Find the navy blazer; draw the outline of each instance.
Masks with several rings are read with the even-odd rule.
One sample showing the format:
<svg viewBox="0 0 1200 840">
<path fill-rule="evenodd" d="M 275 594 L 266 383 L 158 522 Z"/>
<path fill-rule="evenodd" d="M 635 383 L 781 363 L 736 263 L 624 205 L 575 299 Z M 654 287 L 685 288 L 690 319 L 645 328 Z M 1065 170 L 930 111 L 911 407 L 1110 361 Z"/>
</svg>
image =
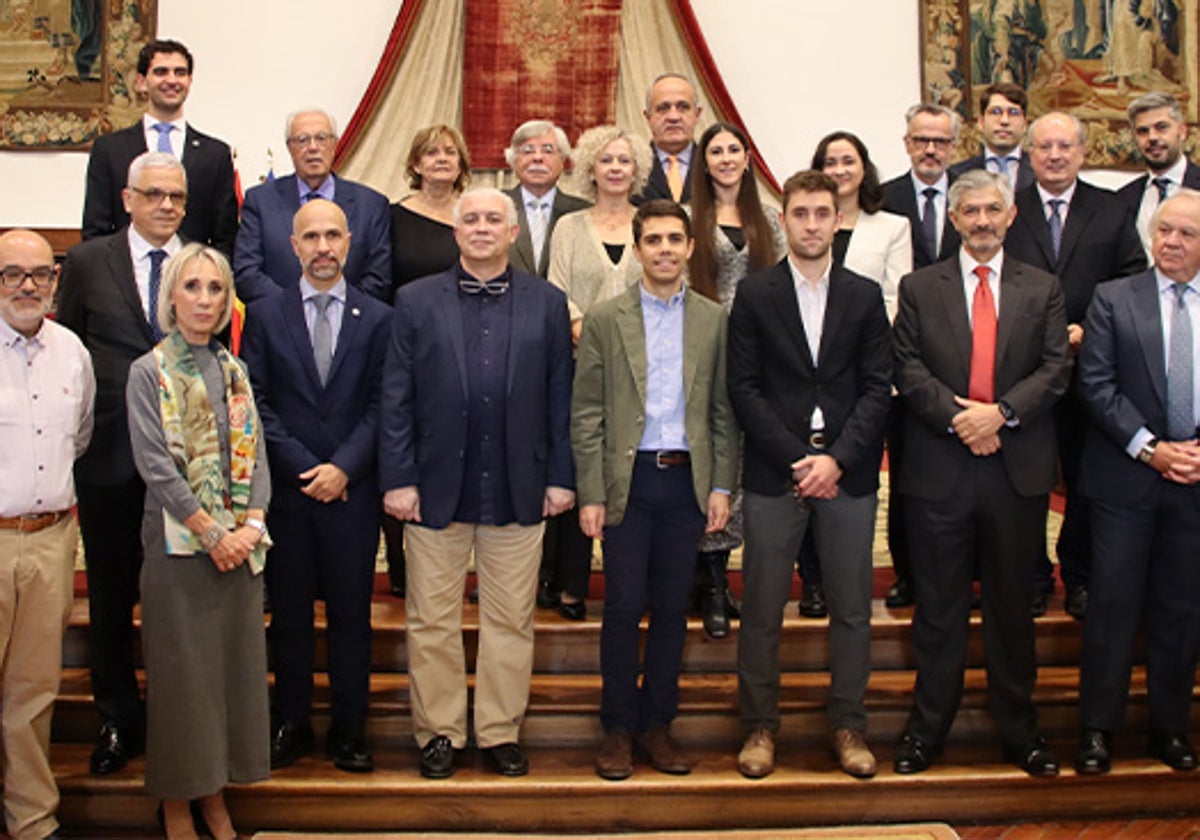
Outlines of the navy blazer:
<svg viewBox="0 0 1200 840">
<path fill-rule="evenodd" d="M 1150 174 L 1144 174 L 1127 184 L 1117 191 L 1117 197 L 1130 209 L 1136 221 Z M 1190 189 L 1200 190 L 1200 167 L 1188 159 L 1186 166 L 1183 181 L 1183 186 Z"/>
<path fill-rule="evenodd" d="M 968 171 L 986 169 L 986 156 L 982 153 L 959 162 L 948 169 L 951 180 L 957 179 L 960 175 Z M 1019 190 L 1031 185 L 1036 179 L 1032 166 L 1029 154 L 1023 152 L 1019 157 L 1019 163 L 1017 177 L 1014 189 Z"/>
<path fill-rule="evenodd" d="M 381 486 L 384 491 L 414 485 L 419 489 L 421 524 L 440 529 L 450 524 L 460 499 L 467 441 L 469 395 L 461 308 L 458 301 L 458 267 L 408 283 L 398 290 L 383 380 L 383 404 L 379 455 Z M 513 320 L 508 357 L 506 409 L 507 435 L 505 446 L 513 507 L 519 524 L 530 525 L 541 521 L 545 488 L 552 486 L 574 489 L 574 474 L 569 435 L 569 419 L 573 368 L 570 326 L 565 293 L 541 279 L 513 270 L 511 287 Z"/>
<path fill-rule="evenodd" d="M 295 175 L 289 175 L 252 187 L 245 196 L 233 260 L 238 296 L 246 303 L 272 294 L 279 288 L 289 288 L 297 284 L 302 272 L 290 241 L 294 216 L 301 206 Z M 365 185 L 335 177 L 334 202 L 344 211 L 352 239 L 343 272 L 349 284 L 377 299 L 387 302 L 391 286 L 390 216 L 386 197 Z"/>
<path fill-rule="evenodd" d="M 947 199 L 947 211 L 944 216 L 940 250 L 938 254 L 929 253 L 922 231 L 922 220 L 913 186 L 911 171 L 905 173 L 883 184 L 883 210 L 909 218 L 913 249 L 913 269 L 921 268 L 955 256 L 961 243 L 960 237 L 949 218 L 949 203 Z M 948 173 L 949 183 L 953 183 L 954 177 L 953 173 Z"/>
<path fill-rule="evenodd" d="M 335 352 L 325 386 L 320 385 L 298 283 L 268 299 L 257 301 L 248 308 L 241 351 L 250 375 L 265 434 L 273 488 L 271 507 L 296 509 L 312 501 L 301 492 L 300 474 L 322 463 L 333 463 L 348 475 L 348 508 L 378 519 L 381 509 L 376 463 L 382 368 L 391 314 L 390 308 L 349 285 Z"/>
<path fill-rule="evenodd" d="M 187 178 L 188 196 L 185 216 L 178 230 L 182 238 L 211 245 L 231 258 L 238 226 L 238 211 L 234 183 L 232 156 L 229 146 L 220 140 L 198 131 L 187 124 L 182 162 Z M 129 217 L 124 208 L 122 190 L 126 186 L 129 166 L 135 158 L 147 151 L 143 123 L 140 118 L 135 124 L 125 129 L 98 137 L 93 144 L 88 162 L 81 234 L 84 240 L 113 233 L 129 224 Z"/>
</svg>

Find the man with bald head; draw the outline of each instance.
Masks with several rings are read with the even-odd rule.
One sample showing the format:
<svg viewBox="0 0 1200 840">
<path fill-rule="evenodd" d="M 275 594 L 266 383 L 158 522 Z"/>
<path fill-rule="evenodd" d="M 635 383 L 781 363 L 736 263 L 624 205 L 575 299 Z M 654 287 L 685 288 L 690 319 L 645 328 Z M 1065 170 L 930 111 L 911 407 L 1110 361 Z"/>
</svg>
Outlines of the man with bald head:
<svg viewBox="0 0 1200 840">
<path fill-rule="evenodd" d="M 702 110 L 698 103 L 695 88 L 687 78 L 675 73 L 665 73 L 655 79 L 647 93 L 644 115 L 652 136 L 653 163 L 647 184 L 640 196 L 635 198 L 635 204 L 661 197 L 685 204 L 690 200 L 690 182 L 688 176 L 696 151 L 694 135 Z"/>
<path fill-rule="evenodd" d="M 0 672 L 0 763 L 3 767 L 3 801 L 7 833 L 17 840 L 58 837 L 56 813 L 59 797 L 49 759 L 50 724 L 61 675 L 61 644 L 73 601 L 73 573 L 78 530 L 70 509 L 75 502 L 72 463 L 87 447 L 91 435 L 95 386 L 91 358 L 74 333 L 45 317 L 50 310 L 58 277 L 51 247 L 44 238 L 26 229 L 0 234 L 0 389 L 5 395 L 0 414 L 5 433 L 5 456 L 0 461 L 0 637 L 5 641 Z"/>
<path fill-rule="evenodd" d="M 353 241 L 345 215 L 337 203 L 319 198 L 307 202 L 295 213 L 290 240 L 301 275 L 277 295 L 249 306 L 242 347 L 263 425 L 272 473 L 272 497 L 267 526 L 277 535 L 267 568 L 267 585 L 273 612 L 269 634 L 275 677 L 271 749 L 272 768 L 285 767 L 313 749 L 311 716 L 314 643 L 313 605 L 319 591 L 326 607 L 329 668 L 332 696 L 332 719 L 325 750 L 337 768 L 351 772 L 368 772 L 374 768 L 365 733 L 370 663 L 370 604 L 381 511 L 376 459 L 381 374 L 390 309 L 347 282 L 343 269 Z"/>
</svg>

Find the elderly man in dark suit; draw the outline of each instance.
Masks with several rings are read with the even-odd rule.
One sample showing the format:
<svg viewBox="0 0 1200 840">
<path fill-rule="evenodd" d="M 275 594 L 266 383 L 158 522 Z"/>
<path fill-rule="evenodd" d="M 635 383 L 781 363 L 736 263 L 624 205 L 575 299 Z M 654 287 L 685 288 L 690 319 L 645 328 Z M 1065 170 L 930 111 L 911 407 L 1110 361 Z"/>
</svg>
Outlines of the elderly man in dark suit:
<svg viewBox="0 0 1200 840">
<path fill-rule="evenodd" d="M 256 186 L 246 192 L 233 260 L 237 293 L 243 301 L 250 302 L 296 284 L 302 269 L 290 242 L 293 217 L 301 205 L 318 197 L 335 202 L 344 212 L 353 239 L 343 269 L 347 282 L 371 296 L 390 304 L 391 274 L 390 220 L 387 197 L 364 185 L 338 177 L 331 170 L 338 136 L 332 118 L 323 111 L 313 110 L 291 113 L 286 120 L 286 143 L 296 172 Z"/>
<path fill-rule="evenodd" d="M 1195 770 L 1198 757 L 1186 734 L 1200 646 L 1200 515 L 1200 445 L 1197 441 L 1200 345 L 1193 337 L 1200 317 L 1200 193 L 1185 189 L 1160 204 L 1152 220 L 1153 270 L 1099 286 L 1087 316 L 1079 360 L 1081 395 L 1093 421 L 1085 447 L 1080 486 L 1092 502 L 1093 567 L 1089 610 L 1085 621 L 1080 683 L 1080 721 L 1083 731 L 1074 766 L 1079 773 L 1106 773 L 1110 767 L 1111 737 L 1122 721 L 1138 627 L 1145 616 L 1147 683 L 1149 695 L 1149 753 L 1176 770 Z"/>
<path fill-rule="evenodd" d="M 656 78 L 647 93 L 644 115 L 652 137 L 653 162 L 648 181 L 641 194 L 633 199 L 635 204 L 662 197 L 681 203 L 690 201 L 690 180 L 688 176 L 696 149 L 694 135 L 702 110 L 698 103 L 694 85 L 685 77 L 675 73 L 666 73 Z"/>
<path fill-rule="evenodd" d="M 1028 98 L 1024 89 L 1010 82 L 997 82 L 986 87 L 980 95 L 979 103 L 980 109 L 977 124 L 983 140 L 981 153 L 951 166 L 949 172 L 951 180 L 972 169 L 984 169 L 1004 175 L 1016 191 L 1031 185 L 1035 178 L 1029 155 L 1022 150 L 1022 142 L 1026 133 Z"/>
<path fill-rule="evenodd" d="M 950 190 L 950 215 L 963 240 L 959 255 L 906 276 L 901 282 L 899 308 L 894 327 L 896 386 L 907 404 L 906 459 L 898 481 L 907 498 L 917 600 L 912 629 L 913 654 L 917 667 L 914 709 L 894 758 L 896 773 L 921 773 L 940 754 L 961 700 L 966 655 L 972 579 L 977 568 L 981 582 L 984 641 L 990 704 L 1007 759 L 1034 777 L 1058 774 L 1058 764 L 1037 733 L 1037 714 L 1031 697 L 1036 677 L 1033 620 L 1027 608 L 1032 594 L 1032 563 L 1045 527 L 1048 495 L 1057 478 L 1052 407 L 1067 388 L 1070 366 L 1062 292 L 1053 276 L 1015 260 L 1004 249 L 1004 235 L 1014 217 L 1011 188 L 1004 177 L 978 169 L 963 175 Z"/>
<path fill-rule="evenodd" d="M 186 214 L 179 230 L 187 240 L 209 244 L 231 257 L 238 225 L 238 215 L 231 150 L 224 142 L 198 131 L 184 120 L 183 107 L 189 93 L 193 71 L 193 56 L 183 44 L 172 40 L 151 40 L 139 52 L 134 88 L 148 98 L 146 115 L 134 126 L 96 138 L 89 156 L 82 224 L 83 239 L 111 234 L 129 224 L 130 218 L 124 206 L 123 192 L 129 167 L 134 159 L 149 150 L 167 152 L 182 160 L 189 185 Z"/>
<path fill-rule="evenodd" d="M 447 778 L 454 770 L 454 752 L 467 744 L 467 690 L 461 624 L 463 586 L 472 554 L 479 583 L 480 638 L 476 670 L 474 728 L 476 742 L 497 774 L 516 776 L 528 773 L 528 761 L 516 742 L 528 699 L 533 649 L 533 613 L 544 520 L 574 505 L 574 478 L 568 428 L 572 371 L 570 327 L 565 295 L 547 282 L 511 269 L 507 254 L 518 233 L 514 203 L 498 189 L 482 188 L 465 191 L 454 208 L 455 235 L 462 257 L 453 269 L 406 284 L 398 292 L 384 376 L 379 463 L 386 512 L 407 524 L 407 636 L 415 737 L 420 750 L 420 772 L 428 778 Z"/>
<path fill-rule="evenodd" d="M 146 152 L 130 164 L 123 200 L 131 224 L 117 233 L 84 242 L 68 251 L 61 278 L 57 316 L 60 323 L 76 332 L 92 355 L 97 383 L 95 428 L 90 447 L 75 467 L 80 525 L 85 549 L 89 603 L 91 674 L 94 698 L 103 722 L 98 744 L 91 757 L 90 770 L 97 774 L 115 773 L 144 748 L 144 713 L 133 658 L 133 608 L 139 597 L 139 576 L 142 560 L 141 526 L 145 489 L 133 462 L 124 395 L 130 364 L 163 337 L 156 313 L 163 263 L 182 246 L 178 232 L 187 198 L 187 181 L 183 165 L 170 153 Z"/>
<path fill-rule="evenodd" d="M 305 204 L 294 217 L 292 242 L 304 272 L 298 283 L 249 307 L 242 352 L 251 376 L 272 469 L 272 501 L 267 521 L 276 538 L 266 570 L 272 613 L 269 635 L 275 676 L 271 756 L 272 768 L 284 767 L 312 749 L 311 707 L 314 645 L 313 604 L 319 593 L 326 605 L 329 668 L 332 693 L 332 718 L 325 749 L 339 770 L 368 773 L 374 765 L 365 737 L 370 668 L 370 606 L 382 506 L 376 464 L 382 366 L 391 310 L 347 283 L 341 269 L 352 241 L 343 212 L 337 205 L 319 198 Z"/>
<path fill-rule="evenodd" d="M 1016 194 L 1017 217 L 1005 241 L 1006 251 L 1016 258 L 1057 276 L 1064 294 L 1070 346 L 1077 353 L 1083 333 L 1082 322 L 1098 282 L 1144 270 L 1145 258 L 1131 212 L 1110 192 L 1077 179 L 1084 160 L 1085 127 L 1073 116 L 1055 111 L 1036 120 L 1030 130 L 1030 148 L 1036 183 Z M 1087 610 L 1087 590 L 1091 551 L 1086 500 L 1077 490 L 1082 441 L 1087 420 L 1074 383 L 1054 411 L 1062 473 L 1067 490 L 1067 502 L 1057 546 L 1060 573 L 1066 593 L 1066 612 L 1081 620 Z M 1054 587 L 1052 568 L 1043 548 L 1035 569 L 1035 590 L 1031 608 L 1035 616 L 1045 613 L 1047 595 Z"/>
</svg>

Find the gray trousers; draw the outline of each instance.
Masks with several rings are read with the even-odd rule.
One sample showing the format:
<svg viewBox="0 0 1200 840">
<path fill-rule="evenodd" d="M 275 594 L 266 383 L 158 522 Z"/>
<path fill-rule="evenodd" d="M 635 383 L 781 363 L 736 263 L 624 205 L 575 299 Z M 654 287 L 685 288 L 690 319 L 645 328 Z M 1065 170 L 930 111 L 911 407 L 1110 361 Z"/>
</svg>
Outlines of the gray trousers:
<svg viewBox="0 0 1200 840">
<path fill-rule="evenodd" d="M 780 689 L 779 647 L 784 609 L 791 589 L 792 568 L 807 527 L 812 523 L 830 615 L 829 650 L 831 685 L 827 706 L 829 729 L 850 728 L 865 732 L 867 720 L 863 700 L 870 669 L 870 631 L 873 545 L 877 499 L 876 493 L 855 497 L 843 493 L 831 500 L 797 500 L 789 494 L 768 497 L 747 491 L 744 495 L 745 543 L 743 558 L 744 589 L 738 643 L 739 700 L 741 721 L 746 730 L 761 727 L 776 732 L 780 725 L 779 699 Z"/>
</svg>

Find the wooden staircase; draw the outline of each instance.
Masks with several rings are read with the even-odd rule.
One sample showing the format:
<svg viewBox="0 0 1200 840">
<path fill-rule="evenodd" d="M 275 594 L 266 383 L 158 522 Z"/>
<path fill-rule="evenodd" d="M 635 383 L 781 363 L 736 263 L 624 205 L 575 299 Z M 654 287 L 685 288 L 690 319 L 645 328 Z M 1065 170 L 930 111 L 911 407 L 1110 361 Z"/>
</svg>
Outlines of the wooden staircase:
<svg viewBox="0 0 1200 840">
<path fill-rule="evenodd" d="M 1034 780 L 1002 761 L 987 707 L 979 617 L 974 614 L 964 700 L 944 756 L 929 772 L 903 777 L 891 772 L 892 747 L 908 715 L 914 678 L 908 639 L 911 609 L 889 610 L 876 600 L 872 628 L 873 672 L 867 694 L 870 740 L 881 762 L 874 780 L 858 781 L 839 772 L 826 744 L 827 620 L 800 619 L 789 602 L 782 643 L 782 726 L 777 772 L 763 780 L 749 781 L 737 774 L 735 756 L 741 737 L 736 704 L 736 632 L 720 642 L 707 639 L 698 620 L 689 623 L 676 736 L 699 760 L 691 776 L 668 777 L 639 764 L 632 779 L 617 783 L 600 780 L 591 768 L 598 739 L 600 602 L 589 603 L 592 618 L 582 623 L 567 622 L 550 611 L 539 611 L 532 694 L 522 736 L 533 770 L 523 779 L 504 779 L 487 772 L 473 749 L 464 752 L 452 779 L 433 781 L 420 778 L 411 733 L 402 602 L 378 596 L 373 606 L 373 662 L 370 733 L 378 770 L 362 777 L 339 772 L 319 752 L 276 774 L 267 782 L 230 790 L 230 809 L 240 830 L 359 831 L 385 830 L 562 832 L 763 827 L 939 820 L 958 823 L 1200 813 L 1200 773 L 1177 773 L 1143 755 L 1146 708 L 1144 670 L 1135 672 L 1125 731 L 1118 736 L 1111 775 L 1081 778 L 1067 768 L 1057 780 Z M 62 795 L 60 818 L 76 834 L 89 828 L 143 832 L 153 827 L 156 803 L 143 794 L 141 759 L 113 777 L 90 777 L 86 764 L 97 725 L 86 669 L 87 600 L 77 602 L 65 645 L 66 671 L 54 719 L 52 756 Z M 1041 722 L 1065 768 L 1070 766 L 1077 729 L 1079 625 L 1052 602 L 1049 614 L 1037 622 L 1040 671 L 1036 696 Z M 317 681 L 315 724 L 320 736 L 328 722 L 328 684 L 322 672 Z M 464 612 L 469 666 L 473 661 L 477 629 L 476 607 L 467 605 Z M 324 633 L 324 616 L 318 611 L 318 638 Z M 319 642 L 318 668 L 324 667 L 323 643 Z"/>
</svg>

